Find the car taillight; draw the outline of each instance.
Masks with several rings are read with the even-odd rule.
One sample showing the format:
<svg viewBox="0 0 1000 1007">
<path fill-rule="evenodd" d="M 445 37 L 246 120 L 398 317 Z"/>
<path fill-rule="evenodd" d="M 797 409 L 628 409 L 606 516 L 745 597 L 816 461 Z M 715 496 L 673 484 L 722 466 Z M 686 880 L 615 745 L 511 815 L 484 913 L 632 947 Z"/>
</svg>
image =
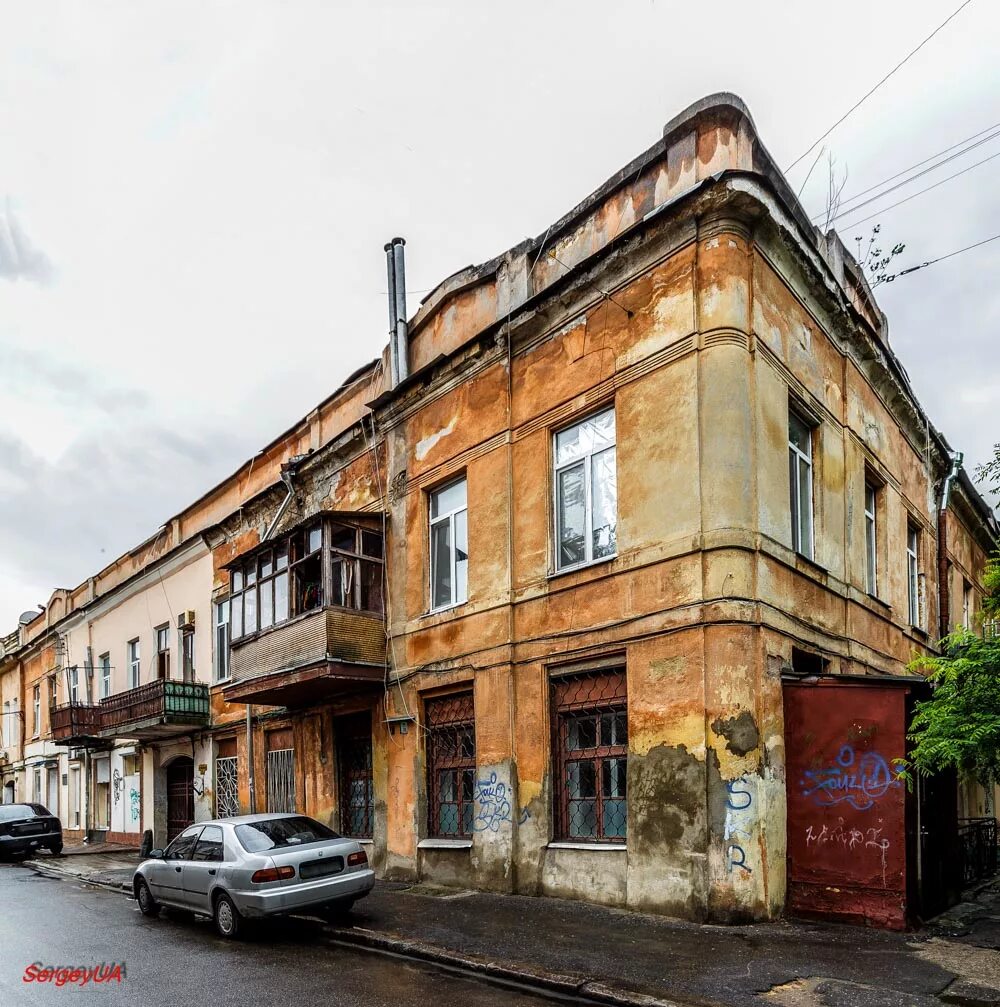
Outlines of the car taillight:
<svg viewBox="0 0 1000 1007">
<path fill-rule="evenodd" d="M 362 850 L 351 854 L 347 858 L 347 862 L 348 866 L 356 866 L 366 864 L 368 863 L 368 858 L 365 851 Z"/>
<path fill-rule="evenodd" d="M 251 882 L 256 884 L 265 883 L 291 878 L 295 876 L 295 869 L 291 866 L 283 866 L 278 868 L 269 868 L 255 871 L 251 878 Z"/>
</svg>

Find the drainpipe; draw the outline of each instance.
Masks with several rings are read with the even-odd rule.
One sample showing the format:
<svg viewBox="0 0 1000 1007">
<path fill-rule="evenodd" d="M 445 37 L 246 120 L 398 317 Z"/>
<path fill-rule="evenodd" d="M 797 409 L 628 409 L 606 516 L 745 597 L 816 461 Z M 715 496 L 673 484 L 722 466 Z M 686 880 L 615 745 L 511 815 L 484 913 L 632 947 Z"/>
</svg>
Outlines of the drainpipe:
<svg viewBox="0 0 1000 1007">
<path fill-rule="evenodd" d="M 286 489 L 286 496 L 282 501 L 273 519 L 261 538 L 262 542 L 269 540 L 293 499 L 294 491 L 292 480 L 293 465 L 295 457 L 281 467 L 280 478 Z"/>
<path fill-rule="evenodd" d="M 961 468 L 964 455 L 960 451 L 952 455 L 952 467 L 943 484 L 941 502 L 938 517 L 938 566 L 939 588 L 939 634 L 942 638 L 949 633 L 951 620 L 950 587 L 948 580 L 948 567 L 947 552 L 948 548 L 946 512 L 949 506 L 952 488 Z"/>
<path fill-rule="evenodd" d="M 249 814 L 256 814 L 255 766 L 252 718 L 252 705 L 247 703 L 246 716 L 247 754 L 249 798 Z"/>
</svg>

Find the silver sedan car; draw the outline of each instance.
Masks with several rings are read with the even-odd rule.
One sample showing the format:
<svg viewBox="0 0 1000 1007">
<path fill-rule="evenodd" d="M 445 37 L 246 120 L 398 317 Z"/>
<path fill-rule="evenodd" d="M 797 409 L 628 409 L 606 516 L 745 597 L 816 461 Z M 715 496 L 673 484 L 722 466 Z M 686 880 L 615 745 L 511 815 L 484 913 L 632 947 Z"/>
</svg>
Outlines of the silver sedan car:
<svg viewBox="0 0 1000 1007">
<path fill-rule="evenodd" d="M 230 939 L 237 936 L 246 919 L 306 911 L 311 912 L 344 911 L 371 891 L 376 881 L 365 851 L 357 841 L 341 837 L 319 822 L 299 814 L 259 814 L 193 824 L 163 850 L 154 850 L 133 875 L 133 892 L 143 915 L 155 916 L 163 905 L 212 916 L 219 934 Z"/>
</svg>

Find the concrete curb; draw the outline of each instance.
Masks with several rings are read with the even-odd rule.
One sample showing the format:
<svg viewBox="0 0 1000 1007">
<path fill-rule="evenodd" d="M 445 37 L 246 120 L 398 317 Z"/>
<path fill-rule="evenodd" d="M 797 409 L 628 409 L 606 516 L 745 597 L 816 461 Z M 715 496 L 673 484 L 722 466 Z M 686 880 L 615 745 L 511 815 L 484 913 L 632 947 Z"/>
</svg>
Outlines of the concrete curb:
<svg viewBox="0 0 1000 1007">
<path fill-rule="evenodd" d="M 33 870 L 36 874 L 56 880 L 70 880 L 107 889 L 113 891 L 131 894 L 131 885 L 126 882 L 109 881 L 59 868 L 48 862 L 29 861 L 24 861 L 23 865 Z"/>
<path fill-rule="evenodd" d="M 424 942 L 364 928 L 326 926 L 324 931 L 332 942 L 360 947 L 444 967 L 479 974 L 484 980 L 510 986 L 526 987 L 553 993 L 563 997 L 575 997 L 614 1007 L 692 1007 L 679 1001 L 663 999 L 612 986 L 591 977 L 572 974 L 559 974 L 521 964 L 502 964 L 481 956 L 457 952 Z"/>
</svg>

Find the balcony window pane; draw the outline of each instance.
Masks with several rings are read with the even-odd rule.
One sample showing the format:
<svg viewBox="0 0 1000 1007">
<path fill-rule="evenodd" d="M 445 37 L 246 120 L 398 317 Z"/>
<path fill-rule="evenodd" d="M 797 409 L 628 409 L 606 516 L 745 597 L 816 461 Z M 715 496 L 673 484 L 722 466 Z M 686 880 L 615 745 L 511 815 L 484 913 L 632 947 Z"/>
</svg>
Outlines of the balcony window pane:
<svg viewBox="0 0 1000 1007">
<path fill-rule="evenodd" d="M 277 575 L 274 580 L 274 597 L 275 623 L 282 622 L 289 618 L 288 574 L 285 572 Z"/>
<path fill-rule="evenodd" d="M 318 526 L 307 531 L 307 549 L 310 554 L 317 551 L 322 547 L 322 528 Z"/>
<path fill-rule="evenodd" d="M 331 537 L 331 548 L 335 551 L 353 553 L 357 552 L 357 532 L 352 528 L 337 525 L 332 528 Z"/>
<path fill-rule="evenodd" d="M 383 591 L 383 569 L 381 564 L 361 561 L 361 606 L 363 610 L 382 614 L 384 610 Z"/>
<path fill-rule="evenodd" d="M 269 577 L 273 571 L 273 558 L 271 552 L 265 552 L 260 558 L 260 577 Z"/>
<path fill-rule="evenodd" d="M 245 567 L 245 575 L 246 583 L 248 586 L 256 584 L 257 580 L 256 561 L 252 561 Z"/>
<path fill-rule="evenodd" d="M 381 534 L 366 531 L 362 533 L 362 554 L 380 559 L 383 558 L 383 539 Z"/>
<path fill-rule="evenodd" d="M 251 589 L 244 593 L 244 631 L 248 634 L 255 632 L 257 629 L 257 595 L 256 590 Z"/>
<path fill-rule="evenodd" d="M 275 556 L 275 564 L 276 570 L 280 571 L 286 569 L 288 564 L 288 548 L 287 544 L 282 544 L 277 550 Z"/>
<path fill-rule="evenodd" d="M 243 599 L 242 595 L 234 595 L 231 600 L 231 611 L 232 633 L 233 639 L 239 639 L 243 634 Z"/>
<path fill-rule="evenodd" d="M 259 616 L 260 628 L 263 629 L 270 627 L 273 622 L 273 583 L 270 579 L 262 582 L 259 589 L 259 599 L 260 609 Z"/>
<path fill-rule="evenodd" d="M 242 570 L 237 569 L 232 571 L 231 576 L 231 586 L 233 591 L 240 591 L 243 589 L 244 583 Z"/>
</svg>

